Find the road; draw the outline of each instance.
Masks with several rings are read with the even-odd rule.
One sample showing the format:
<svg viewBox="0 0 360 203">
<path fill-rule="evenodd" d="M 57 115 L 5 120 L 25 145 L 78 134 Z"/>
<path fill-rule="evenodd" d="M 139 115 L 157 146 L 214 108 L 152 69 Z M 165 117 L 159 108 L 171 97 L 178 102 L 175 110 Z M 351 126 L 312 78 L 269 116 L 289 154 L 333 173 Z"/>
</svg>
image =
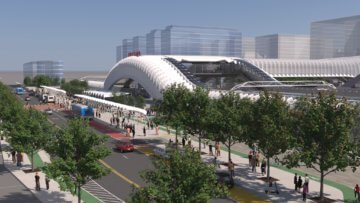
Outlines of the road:
<svg viewBox="0 0 360 203">
<path fill-rule="evenodd" d="M 111 150 L 111 154 L 102 161 L 105 166 L 111 169 L 111 172 L 107 175 L 101 178 L 94 181 L 117 197 L 121 199 L 126 201 L 129 197 L 134 188 L 134 184 L 141 187 L 145 186 L 145 183 L 140 176 L 140 172 L 146 169 L 153 169 L 151 158 L 143 153 L 137 150 L 133 152 L 125 153 L 121 153 L 114 149 L 114 143 L 116 140 L 110 137 L 109 138 L 106 143 L 106 146 Z M 63 112 L 53 111 L 53 115 L 48 115 L 48 119 L 58 127 L 63 128 L 67 126 L 68 115 Z M 151 142 L 161 143 L 165 140 L 159 139 L 152 140 L 148 139 L 134 139 L 134 145 L 145 145 Z M 29 102 L 30 105 L 39 105 L 39 100 L 35 97 L 31 97 L 31 99 Z M 233 202 L 232 200 L 228 199 L 217 199 L 212 202 L 220 203 L 224 203 Z M 20 95 L 19 97 L 23 102 L 25 95 Z M 97 131 L 98 133 L 102 132 Z"/>
</svg>

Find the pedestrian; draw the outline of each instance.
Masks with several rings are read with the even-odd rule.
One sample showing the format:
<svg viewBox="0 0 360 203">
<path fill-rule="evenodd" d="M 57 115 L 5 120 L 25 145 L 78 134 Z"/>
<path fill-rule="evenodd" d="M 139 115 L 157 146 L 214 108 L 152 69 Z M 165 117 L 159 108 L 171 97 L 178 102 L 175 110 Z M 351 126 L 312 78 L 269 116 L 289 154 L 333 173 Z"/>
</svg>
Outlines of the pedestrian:
<svg viewBox="0 0 360 203">
<path fill-rule="evenodd" d="M 308 187 L 307 189 L 309 189 L 309 180 L 308 174 L 305 174 L 304 185 L 305 183 Z"/>
<path fill-rule="evenodd" d="M 191 139 L 189 137 L 188 142 L 188 146 L 191 147 L 192 147 Z"/>
<path fill-rule="evenodd" d="M 216 156 L 220 156 L 220 146 L 219 142 L 216 142 L 215 145 Z"/>
<path fill-rule="evenodd" d="M 113 117 L 111 117 L 110 120 L 110 126 L 114 125 L 113 124 Z"/>
<path fill-rule="evenodd" d="M 256 173 L 256 158 L 253 154 L 251 162 L 252 170 L 253 173 Z"/>
<path fill-rule="evenodd" d="M 230 158 L 228 165 L 228 167 L 230 174 L 231 179 L 233 179 L 234 175 L 234 164 Z"/>
<path fill-rule="evenodd" d="M 143 133 L 145 137 L 146 135 L 146 129 L 144 125 L 143 129 Z"/>
<path fill-rule="evenodd" d="M 14 149 L 11 153 L 12 157 L 12 160 L 15 165 L 16 162 L 16 152 Z"/>
<path fill-rule="evenodd" d="M 133 138 L 135 138 L 135 130 L 134 126 L 132 132 Z"/>
<path fill-rule="evenodd" d="M 215 156 L 214 155 L 213 163 L 215 168 L 219 168 L 219 166 L 217 161 L 217 157 Z"/>
<path fill-rule="evenodd" d="M 40 177 L 36 171 L 35 178 L 35 182 L 36 186 L 35 189 L 38 191 L 40 191 Z"/>
<path fill-rule="evenodd" d="M 297 181 L 298 185 L 298 189 L 301 189 L 303 185 L 302 184 L 303 182 L 301 176 L 298 177 L 298 183 Z"/>
<path fill-rule="evenodd" d="M 356 199 L 357 197 L 360 201 L 359 193 L 360 195 L 360 188 L 358 184 L 357 183 L 354 189 L 354 193 Z"/>
<path fill-rule="evenodd" d="M 49 190 L 49 184 L 50 180 L 47 175 L 45 178 L 46 189 Z"/>
<path fill-rule="evenodd" d="M 249 167 L 251 167 L 252 159 L 252 155 L 253 157 L 252 152 L 252 150 L 250 150 L 248 155 L 249 163 Z"/>
<path fill-rule="evenodd" d="M 156 135 L 159 135 L 159 126 L 157 124 L 156 129 Z"/>
<path fill-rule="evenodd" d="M 260 154 L 258 151 L 256 154 L 256 166 L 258 167 L 260 163 Z"/>
<path fill-rule="evenodd" d="M 308 186 L 309 185 L 305 184 L 303 186 L 302 197 L 303 195 L 303 201 L 306 201 L 308 190 Z"/>
<path fill-rule="evenodd" d="M 295 186 L 295 191 L 298 191 L 298 180 L 297 173 L 295 173 L 294 180 L 293 182 Z"/>
<path fill-rule="evenodd" d="M 21 167 L 22 165 L 22 163 L 20 163 L 24 160 L 23 159 L 21 152 L 17 152 L 16 158 L 17 160 L 16 159 L 17 163 L 17 166 Z"/>
<path fill-rule="evenodd" d="M 185 147 L 185 145 L 186 141 L 184 137 L 182 137 L 182 146 Z"/>
<path fill-rule="evenodd" d="M 116 119 L 116 128 L 120 128 L 119 127 L 120 120 L 118 116 Z"/>
<path fill-rule="evenodd" d="M 153 122 L 150 123 L 151 130 L 153 130 L 154 126 Z"/>
<path fill-rule="evenodd" d="M 261 165 L 261 172 L 264 177 L 264 174 L 266 174 L 266 161 L 267 160 L 263 159 Z"/>
<path fill-rule="evenodd" d="M 212 148 L 213 148 L 212 144 L 209 144 L 209 153 L 212 157 L 213 156 L 213 152 Z"/>
</svg>

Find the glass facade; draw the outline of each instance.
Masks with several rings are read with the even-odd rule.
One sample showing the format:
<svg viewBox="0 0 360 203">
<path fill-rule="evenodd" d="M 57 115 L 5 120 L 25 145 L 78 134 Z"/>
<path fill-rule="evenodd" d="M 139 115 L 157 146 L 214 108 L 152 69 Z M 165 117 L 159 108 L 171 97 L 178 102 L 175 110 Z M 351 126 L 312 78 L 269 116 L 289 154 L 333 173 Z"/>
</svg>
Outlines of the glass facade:
<svg viewBox="0 0 360 203">
<path fill-rule="evenodd" d="M 241 33 L 234 29 L 216 28 L 197 27 L 189 26 L 167 26 L 161 33 L 161 54 L 170 55 L 200 55 L 223 56 L 228 56 L 241 57 L 241 47 L 242 37 Z"/>
<path fill-rule="evenodd" d="M 122 52 L 123 50 L 121 49 L 123 49 L 121 45 L 119 46 L 117 46 L 116 49 L 116 62 L 120 61 L 123 57 Z"/>
<path fill-rule="evenodd" d="M 156 29 L 154 30 L 153 30 L 149 33 L 146 36 L 146 51 L 147 55 L 160 55 L 161 53 L 161 30 Z"/>
<path fill-rule="evenodd" d="M 122 58 L 125 58 L 129 55 L 127 54 L 133 51 L 133 43 L 132 39 L 124 39 L 122 43 Z"/>
<path fill-rule="evenodd" d="M 242 47 L 241 51 L 242 53 L 241 57 L 244 58 L 255 58 L 255 38 L 253 37 L 243 37 L 242 40 Z"/>
<path fill-rule="evenodd" d="M 320 21 L 311 23 L 311 47 L 310 54 L 312 59 L 330 58 L 339 57 L 353 56 L 360 55 L 360 15 L 354 16 L 342 18 Z"/>
<path fill-rule="evenodd" d="M 255 46 L 256 58 L 284 59 L 309 59 L 310 55 L 310 40 L 309 36 L 305 35 L 296 35 L 276 34 L 268 35 L 256 37 L 255 42 Z"/>
<path fill-rule="evenodd" d="M 60 79 L 64 78 L 64 63 L 61 61 L 32 61 L 34 62 L 29 62 L 24 64 L 23 67 L 23 71 L 24 77 L 28 77 L 27 76 L 32 78 L 36 76 L 37 75 L 44 75 L 48 76 L 52 78 L 60 78 Z"/>
<path fill-rule="evenodd" d="M 140 51 L 141 54 L 144 55 L 146 54 L 146 37 L 142 36 L 137 36 L 133 38 L 133 50 L 131 51 Z"/>
</svg>

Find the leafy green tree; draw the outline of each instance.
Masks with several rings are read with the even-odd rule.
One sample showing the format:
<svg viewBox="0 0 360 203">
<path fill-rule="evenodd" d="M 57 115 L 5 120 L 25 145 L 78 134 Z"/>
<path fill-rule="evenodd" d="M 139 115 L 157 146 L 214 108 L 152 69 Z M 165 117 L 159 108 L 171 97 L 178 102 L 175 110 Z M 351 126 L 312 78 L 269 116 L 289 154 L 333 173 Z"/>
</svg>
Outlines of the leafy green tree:
<svg viewBox="0 0 360 203">
<path fill-rule="evenodd" d="M 300 162 L 320 173 L 320 198 L 323 199 L 323 182 L 325 176 L 333 172 L 340 171 L 344 171 L 346 167 L 351 166 L 355 170 L 360 163 L 359 156 L 359 143 L 350 140 L 350 131 L 354 124 L 354 108 L 344 99 L 338 101 L 334 93 L 329 94 L 321 93 L 315 98 L 302 98 L 296 102 L 294 112 L 294 117 L 293 134 L 296 139 L 296 144 L 293 150 L 289 151 L 284 158 L 284 162 L 289 167 L 298 167 Z"/>
<path fill-rule="evenodd" d="M 290 116 L 289 107 L 280 94 L 270 94 L 265 92 L 260 95 L 260 98 L 253 103 L 251 110 L 251 117 L 248 122 L 249 122 L 249 129 L 248 127 L 249 136 L 247 142 L 250 146 L 256 146 L 260 152 L 264 155 L 267 160 L 267 180 L 270 181 L 270 159 L 285 152 L 285 151 L 289 149 L 291 141 L 290 126 L 290 121 L 289 123 Z"/>
<path fill-rule="evenodd" d="M 39 150 L 46 146 L 51 136 L 50 134 L 52 126 L 47 120 L 45 115 L 39 111 L 31 109 L 25 111 L 22 118 L 16 121 L 15 126 L 17 126 L 13 129 L 9 142 L 13 148 L 19 151 L 25 152 L 30 155 L 31 159 L 32 170 L 34 170 L 34 156 L 37 152 Z"/>
<path fill-rule="evenodd" d="M 107 138 L 108 137 L 95 133 L 88 125 L 88 121 L 81 119 L 74 119 L 69 121 L 67 128 L 56 133 L 51 143 L 50 152 L 53 156 L 52 162 L 44 167 L 44 171 L 49 177 L 54 179 L 59 183 L 62 190 L 68 190 L 72 192 L 77 192 L 78 198 L 78 202 L 80 203 L 81 199 L 81 186 L 91 179 L 96 179 L 106 175 L 109 171 L 100 164 L 98 160 L 102 159 L 109 155 L 110 153 L 109 149 L 104 145 L 103 145 Z"/>
<path fill-rule="evenodd" d="M 75 79 L 76 80 L 72 80 L 68 82 L 66 82 L 61 84 L 61 89 L 65 90 L 69 96 L 72 96 L 76 94 L 80 94 L 84 91 L 88 89 L 88 85 L 87 81 L 82 81 Z"/>
<path fill-rule="evenodd" d="M 155 110 L 157 113 L 155 118 L 158 122 L 166 125 L 172 127 L 175 131 L 176 141 L 178 138 L 179 130 L 181 129 L 186 118 L 185 116 L 186 106 L 186 102 L 187 104 L 191 95 L 190 90 L 183 85 L 179 85 L 173 84 L 163 92 L 163 97 L 161 101 L 156 105 Z"/>
<path fill-rule="evenodd" d="M 39 87 L 43 85 L 48 86 L 50 86 L 52 83 L 52 79 L 50 77 L 43 75 L 38 75 L 34 77 L 33 80 L 33 85 L 36 85 L 34 86 Z"/>
<path fill-rule="evenodd" d="M 252 102 L 248 99 L 241 99 L 237 93 L 229 92 L 219 98 L 214 100 L 214 108 L 212 108 L 213 111 L 209 115 L 209 119 L 208 123 L 209 125 L 209 129 L 212 133 L 214 135 L 214 139 L 223 143 L 228 149 L 228 158 L 230 162 L 231 156 L 231 148 L 234 144 L 238 142 L 242 142 L 246 140 L 248 126 L 247 125 L 248 116 L 250 112 Z"/>
<path fill-rule="evenodd" d="M 141 175 L 148 185 L 143 188 L 136 189 L 131 196 L 130 202 L 173 202 L 177 203 L 194 202 L 208 202 L 212 198 L 227 196 L 227 188 L 223 185 L 217 182 L 214 166 L 210 166 L 203 162 L 198 152 L 192 152 L 191 148 L 186 148 L 183 153 L 177 150 L 172 151 L 168 159 L 155 159 L 153 162 L 154 166 L 154 170 L 145 170 Z"/>
<path fill-rule="evenodd" d="M 26 76 L 23 81 L 24 85 L 29 86 L 33 85 L 32 84 L 32 79 L 28 76 Z"/>
<path fill-rule="evenodd" d="M 182 98 L 178 98 L 179 102 L 183 102 L 185 104 L 184 111 L 185 115 L 183 116 L 186 118 L 183 123 L 184 128 L 185 132 L 194 136 L 198 137 L 199 145 L 199 151 L 201 151 L 201 140 L 209 135 L 207 134 L 208 122 L 208 118 L 211 106 L 211 100 L 209 96 L 208 91 L 200 87 L 196 87 L 191 93 L 189 98 L 184 101 L 181 101 Z"/>
</svg>

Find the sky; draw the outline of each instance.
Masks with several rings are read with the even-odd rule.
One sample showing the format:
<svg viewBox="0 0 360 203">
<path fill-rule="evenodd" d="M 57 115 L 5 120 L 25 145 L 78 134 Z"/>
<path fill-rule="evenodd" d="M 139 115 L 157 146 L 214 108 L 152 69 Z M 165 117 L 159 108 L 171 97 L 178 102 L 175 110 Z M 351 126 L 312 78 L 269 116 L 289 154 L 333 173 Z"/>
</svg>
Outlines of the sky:
<svg viewBox="0 0 360 203">
<path fill-rule="evenodd" d="M 242 32 L 244 36 L 256 36 L 277 33 L 302 34 L 310 34 L 310 22 L 354 15 L 360 15 L 360 0 L 354 0 L 138 0 L 134 1 L 124 0 L 0 0 L 0 71 L 20 71 L 24 63 L 35 60 L 64 60 L 64 71 L 107 71 L 115 64 L 115 47 L 121 44 L 122 39 L 140 35 L 144 35 L 153 29 L 161 29 L 168 25 L 181 25 L 204 26 L 235 28 Z"/>
</svg>

